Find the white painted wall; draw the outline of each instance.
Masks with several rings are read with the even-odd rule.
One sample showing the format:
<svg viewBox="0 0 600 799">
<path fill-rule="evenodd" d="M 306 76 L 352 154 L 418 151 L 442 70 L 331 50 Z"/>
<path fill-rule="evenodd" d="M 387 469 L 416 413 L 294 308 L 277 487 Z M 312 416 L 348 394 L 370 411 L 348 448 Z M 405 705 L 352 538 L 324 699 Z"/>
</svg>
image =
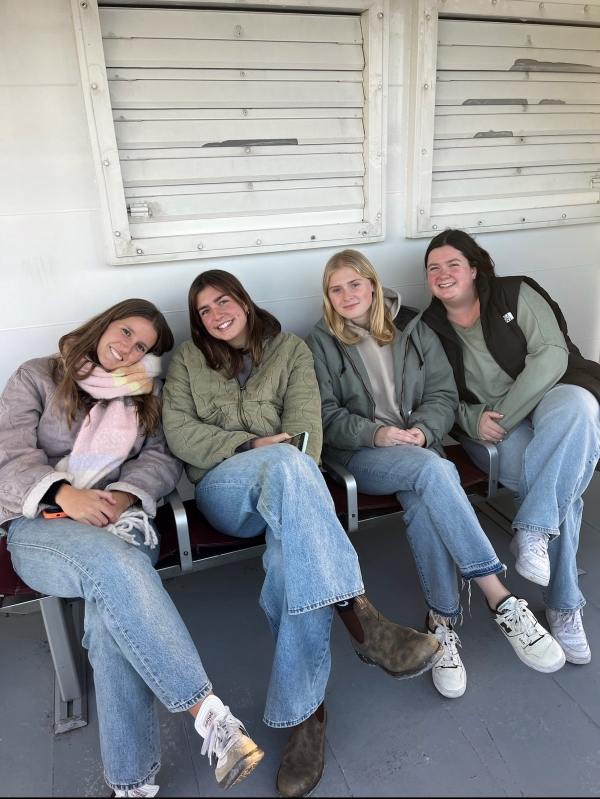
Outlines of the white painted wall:
<svg viewBox="0 0 600 799">
<path fill-rule="evenodd" d="M 305 337 L 320 315 L 320 278 L 331 249 L 135 266 L 109 266 L 105 254 L 70 11 L 69 0 L 0 0 L 0 265 L 2 308 L 0 319 L 0 387 L 23 360 L 55 352 L 58 338 L 72 327 L 121 299 L 138 295 L 153 301 L 166 313 L 179 342 L 188 337 L 186 298 L 191 279 L 206 268 L 222 268 L 237 274 L 255 300 L 280 318 L 284 328 Z M 480 243 L 493 254 L 500 274 L 531 274 L 562 304 L 573 338 L 587 357 L 598 359 L 600 348 L 600 224 L 481 235 Z M 406 156 L 411 4 L 406 0 L 391 0 L 391 21 L 387 185 L 387 241 L 361 248 L 377 267 L 384 283 L 399 290 L 408 304 L 426 307 L 429 292 L 423 280 L 422 259 L 427 241 L 405 239 Z"/>
</svg>

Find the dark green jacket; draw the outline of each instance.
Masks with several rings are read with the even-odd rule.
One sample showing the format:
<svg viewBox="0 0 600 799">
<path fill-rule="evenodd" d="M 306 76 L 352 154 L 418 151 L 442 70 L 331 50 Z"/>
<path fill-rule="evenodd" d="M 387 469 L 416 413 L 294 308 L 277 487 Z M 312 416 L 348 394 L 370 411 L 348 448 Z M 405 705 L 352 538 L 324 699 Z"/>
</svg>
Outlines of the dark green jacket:
<svg viewBox="0 0 600 799">
<path fill-rule="evenodd" d="M 401 308 L 394 322 L 399 331 L 398 339 L 392 345 L 396 388 L 399 406 L 408 426 L 421 428 L 426 438 L 426 447 L 435 449 L 443 457 L 442 438 L 452 427 L 458 400 L 458 394 L 450 365 L 436 334 L 420 320 L 421 313 L 413 309 Z M 375 421 L 375 406 L 367 370 L 356 346 L 344 344 L 335 338 L 322 317 L 308 337 L 307 343 L 313 355 L 321 397 L 323 427 L 324 451 L 345 465 L 356 451 L 364 447 L 374 447 L 375 432 L 381 425 Z"/>
</svg>

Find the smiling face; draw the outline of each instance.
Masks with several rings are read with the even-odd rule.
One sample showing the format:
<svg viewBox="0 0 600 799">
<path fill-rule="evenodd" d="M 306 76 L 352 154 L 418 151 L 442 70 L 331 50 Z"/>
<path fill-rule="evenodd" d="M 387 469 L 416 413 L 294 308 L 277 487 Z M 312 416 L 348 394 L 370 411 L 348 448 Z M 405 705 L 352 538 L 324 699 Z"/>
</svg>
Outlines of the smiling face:
<svg viewBox="0 0 600 799">
<path fill-rule="evenodd" d="M 149 351 L 153 348 L 157 341 L 158 334 L 151 322 L 143 317 L 129 317 L 112 322 L 100 338 L 97 347 L 97 357 L 100 364 L 107 372 L 120 368 L 134 365 Z"/>
<path fill-rule="evenodd" d="M 427 279 L 431 292 L 446 305 L 451 306 L 464 305 L 478 299 L 475 288 L 476 268 L 471 266 L 463 253 L 450 245 L 446 245 L 430 251 L 427 262 Z"/>
<path fill-rule="evenodd" d="M 221 289 L 210 286 L 206 286 L 196 297 L 196 308 L 203 324 L 207 331 L 212 337 L 226 342 L 231 346 L 237 349 L 243 349 L 247 342 L 247 310 L 228 294 L 224 293 Z"/>
<path fill-rule="evenodd" d="M 361 327 L 368 327 L 371 307 L 373 300 L 374 289 L 370 280 L 363 277 L 351 266 L 343 265 L 332 274 L 330 279 L 327 293 L 335 311 L 345 319 Z"/>
</svg>

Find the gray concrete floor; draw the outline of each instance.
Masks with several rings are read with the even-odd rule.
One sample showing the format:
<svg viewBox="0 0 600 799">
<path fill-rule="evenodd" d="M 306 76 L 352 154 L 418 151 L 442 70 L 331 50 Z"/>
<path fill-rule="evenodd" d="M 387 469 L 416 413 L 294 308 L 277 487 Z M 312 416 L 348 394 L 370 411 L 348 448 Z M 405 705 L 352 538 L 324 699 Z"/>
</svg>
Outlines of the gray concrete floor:
<svg viewBox="0 0 600 799">
<path fill-rule="evenodd" d="M 335 618 L 332 633 L 333 666 L 326 699 L 329 716 L 325 774 L 313 796 L 600 796 L 600 561 L 600 474 L 596 474 L 587 492 L 580 547 L 581 587 L 588 600 L 584 622 L 596 660 L 586 666 L 569 665 L 553 675 L 542 675 L 522 665 L 497 629 L 476 587 L 460 633 L 468 679 L 467 693 L 458 700 L 444 700 L 434 689 L 429 674 L 407 681 L 394 681 L 378 669 L 366 667 L 355 655 L 342 626 Z M 0 796 L 109 796 L 102 776 L 93 683 L 90 688 L 90 721 L 87 727 L 57 736 L 52 733 L 53 672 L 40 614 L 0 616 Z M 261 562 L 256 559 L 165 583 L 190 630 L 217 692 L 243 721 L 267 755 L 254 773 L 228 793 L 232 796 L 275 796 L 275 778 L 287 736 L 286 731 L 269 729 L 261 722 L 273 648 L 266 620 L 257 604 L 262 578 Z M 403 624 L 422 629 L 426 610 L 402 523 L 387 521 L 354 537 L 369 598 L 384 614 Z M 220 793 L 188 714 L 171 714 L 161 709 L 163 764 L 159 774 L 160 796 L 216 796 Z M 508 549 L 509 535 L 481 513 L 481 521 L 500 557 L 509 567 L 508 586 L 539 614 L 543 608 L 537 588 L 515 574 Z"/>
</svg>

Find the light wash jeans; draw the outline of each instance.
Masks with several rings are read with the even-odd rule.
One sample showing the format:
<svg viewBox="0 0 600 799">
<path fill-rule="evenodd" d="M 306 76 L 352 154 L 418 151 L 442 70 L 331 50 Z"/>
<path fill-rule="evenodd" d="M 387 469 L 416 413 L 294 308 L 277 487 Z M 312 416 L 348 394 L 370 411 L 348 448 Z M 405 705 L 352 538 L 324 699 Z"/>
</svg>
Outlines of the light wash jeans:
<svg viewBox="0 0 600 799">
<path fill-rule="evenodd" d="M 513 524 L 514 530 L 525 529 L 547 533 L 551 538 L 548 550 L 551 567 L 550 585 L 541 589 L 544 603 L 554 611 L 567 612 L 582 608 L 586 602 L 579 588 L 576 559 L 583 506 L 582 495 L 592 478 L 600 453 L 600 407 L 596 398 L 586 390 L 574 385 L 558 384 L 549 390 L 531 413 L 498 445 L 499 481 L 514 492 L 517 511 Z M 482 469 L 487 469 L 486 459 L 482 455 L 482 447 L 466 443 L 465 447 L 473 461 Z"/>
<path fill-rule="evenodd" d="M 407 526 L 407 537 L 411 546 L 428 607 L 435 613 L 454 620 L 461 614 L 456 571 L 457 565 L 465 581 L 501 572 L 506 568 L 498 559 L 477 518 L 460 484 L 460 480 L 454 464 L 442 458 L 434 451 L 415 446 L 400 445 L 389 447 L 359 449 L 352 457 L 346 467 L 354 475 L 359 492 L 375 495 L 395 494 L 405 510 L 404 520 Z"/>
<path fill-rule="evenodd" d="M 329 640 L 334 603 L 364 593 L 357 556 L 336 516 L 332 499 L 320 472 L 314 461 L 291 445 L 275 444 L 240 453 L 224 461 L 208 473 L 195 488 L 196 503 L 211 525 L 225 534 L 242 538 L 254 537 L 266 529 L 267 548 L 262 560 L 266 574 L 260 600 L 277 644 L 263 721 L 271 727 L 289 727 L 298 725 L 315 711 L 323 701 L 331 664 Z"/>
<path fill-rule="evenodd" d="M 47 520 L 40 516 L 32 520 L 21 516 L 11 522 L 8 534 L 8 546 L 16 572 L 31 588 L 43 593 L 64 598 L 81 597 L 85 599 L 85 633 L 82 644 L 88 649 L 94 672 L 101 750 L 106 780 L 111 788 L 124 790 L 140 787 L 160 769 L 160 736 L 156 697 L 172 712 L 184 711 L 199 702 L 211 689 L 196 649 L 184 624 L 153 566 L 159 548 L 148 550 L 139 531 L 132 530 L 142 545 L 137 547 L 104 530 L 69 519 Z"/>
</svg>

